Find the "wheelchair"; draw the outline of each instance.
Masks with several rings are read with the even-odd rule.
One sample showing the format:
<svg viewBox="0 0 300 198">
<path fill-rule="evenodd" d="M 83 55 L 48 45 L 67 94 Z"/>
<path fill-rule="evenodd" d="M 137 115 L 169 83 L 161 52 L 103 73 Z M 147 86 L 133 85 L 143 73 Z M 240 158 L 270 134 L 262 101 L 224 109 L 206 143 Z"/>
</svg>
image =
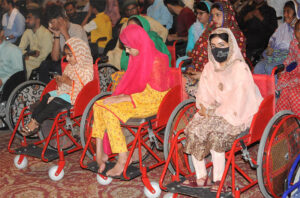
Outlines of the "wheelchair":
<svg viewBox="0 0 300 198">
<path fill-rule="evenodd" d="M 264 129 L 275 113 L 275 82 L 274 75 L 276 68 L 275 68 L 271 76 L 263 75 L 253 75 L 253 78 L 261 93 L 264 98 L 260 105 L 258 112 L 254 116 L 250 128 L 247 130 L 242 132 L 234 142 L 231 149 L 225 153 L 226 163 L 220 186 L 217 193 L 213 192 L 210 192 L 209 188 L 191 188 L 180 185 L 186 178 L 195 175 L 191 157 L 183 152 L 183 148 L 186 142 L 186 138 L 184 134 L 184 127 L 190 122 L 194 115 L 198 111 L 195 105 L 195 100 L 193 99 L 186 100 L 179 104 L 172 113 L 170 117 L 165 131 L 164 142 L 164 154 L 166 162 L 160 178 L 159 184 L 161 189 L 170 192 L 164 196 L 167 197 L 176 197 L 180 194 L 196 197 L 241 197 L 239 195 L 258 183 L 258 181 L 250 177 L 245 170 L 241 168 L 240 164 L 235 163 L 236 154 L 241 153 L 243 158 L 247 162 L 249 162 L 252 169 L 257 169 L 258 163 L 250 155 L 247 147 L 251 146 L 260 141 L 263 134 Z M 221 193 L 222 188 L 229 173 L 231 170 L 231 192 Z M 172 182 L 166 184 L 165 179 L 167 169 L 171 172 L 172 176 L 171 178 Z M 246 180 L 241 184 L 237 185 L 236 181 L 237 173 Z M 211 170 L 212 162 L 206 157 L 206 168 Z"/>
<path fill-rule="evenodd" d="M 2 89 L 0 92 L 0 129 L 3 129 L 10 125 L 9 124 L 7 121 L 6 112 L 6 108 L 5 108 L 8 104 L 10 95 L 17 86 L 22 83 L 26 81 L 26 69 L 23 60 L 23 70 L 18 72 L 17 72 L 11 76 L 9 78 L 3 85 Z"/>
<path fill-rule="evenodd" d="M 158 183 L 150 181 L 147 175 L 148 172 L 164 164 L 165 162 L 155 151 L 162 151 L 163 137 L 163 133 L 168 119 L 172 111 L 182 100 L 181 86 L 179 85 L 173 88 L 166 94 L 161 103 L 157 114 L 146 118 L 131 118 L 125 124 L 120 121 L 123 132 L 127 131 L 131 135 L 133 140 L 128 142 L 127 143 L 129 154 L 123 173 L 118 177 L 113 177 L 122 180 L 130 180 L 140 176 L 142 177 L 142 181 L 145 186 L 144 192 L 147 197 L 155 196 L 156 197 L 160 195 L 161 191 L 159 188 Z M 106 168 L 101 175 L 98 172 L 98 166 L 96 161 L 95 144 L 95 140 L 92 136 L 93 116 L 93 112 L 92 107 L 97 100 L 102 99 L 111 95 L 111 93 L 102 93 L 91 100 L 84 112 L 81 122 L 80 129 L 80 135 L 82 144 L 84 148 L 80 161 L 81 168 L 97 173 L 97 181 L 102 185 L 108 185 L 112 180 L 112 178 L 106 176 L 106 172 L 114 166 L 115 162 L 116 154 L 109 155 L 109 160 L 106 165 Z M 134 152 L 138 152 L 138 159 L 136 162 L 129 165 L 130 160 L 133 159 Z M 148 157 L 150 157 L 156 161 L 146 165 L 144 161 Z M 174 69 L 175 70 L 180 74 L 180 70 Z"/>
<path fill-rule="evenodd" d="M 286 191 L 284 193 L 282 197 L 285 198 L 287 198 L 291 193 L 291 197 L 294 198 L 298 198 L 300 195 L 300 184 L 299 180 L 300 174 L 299 164 L 300 160 L 300 156 L 299 154 L 293 164 L 288 176 L 288 180 L 287 183 L 288 187 Z"/>
<path fill-rule="evenodd" d="M 265 198 L 276 197 L 286 197 L 298 186 L 293 183 L 294 187 L 291 186 L 293 178 L 295 183 L 299 178 L 299 168 L 298 173 L 297 180 L 295 180 L 295 175 L 291 172 L 289 176 L 289 171 L 291 168 L 295 171 L 298 159 L 299 162 L 300 146 L 300 117 L 295 115 L 293 112 L 284 110 L 277 113 L 269 122 L 265 129 L 261 139 L 258 151 L 257 162 L 258 166 L 257 171 L 257 175 L 259 187 Z M 295 160 L 296 165 L 292 165 Z M 289 190 L 285 192 L 287 186 Z"/>
<path fill-rule="evenodd" d="M 50 131 L 41 130 L 38 132 L 39 136 L 39 140 L 29 141 L 24 136 L 21 141 L 21 147 L 12 146 L 16 135 L 20 127 L 24 127 L 26 118 L 30 117 L 31 113 L 28 106 L 23 108 L 17 121 L 9 142 L 8 147 L 9 152 L 17 155 L 14 160 L 14 164 L 18 169 L 22 169 L 26 167 L 28 163 L 27 156 L 38 158 L 45 162 L 49 162 L 59 158 L 58 165 L 51 167 L 48 173 L 51 180 L 57 181 L 63 178 L 64 174 L 65 156 L 81 149 L 82 147 L 79 141 L 79 137 L 74 132 L 74 128 L 79 126 L 83 111 L 90 100 L 96 95 L 100 93 L 100 90 L 98 74 L 98 65 L 95 63 L 93 67 L 94 71 L 94 76 L 93 80 L 86 84 L 79 93 L 73 106 L 71 105 L 67 108 L 63 110 L 54 118 L 50 119 L 52 126 L 48 127 Z M 45 88 L 42 93 L 42 96 L 56 88 L 56 82 L 54 78 Z M 44 123 L 40 126 L 43 128 Z M 68 145 L 64 145 L 67 141 Z M 65 68 L 62 65 L 62 70 Z"/>
<path fill-rule="evenodd" d="M 1 104 L 5 107 L 4 113 L 5 117 L 5 121 L 11 131 L 13 131 L 23 108 L 27 106 L 30 106 L 40 99 L 42 93 L 46 85 L 46 84 L 38 80 L 38 74 L 37 70 L 33 70 L 32 74 L 30 79 L 35 79 L 31 80 L 21 83 L 19 83 L 20 85 L 14 88 L 12 92 L 10 92 L 6 105 L 5 103 Z M 106 61 L 105 56 L 97 59 L 95 63 L 98 67 L 98 73 L 100 81 L 100 91 L 105 92 L 110 90 L 111 80 L 110 75 L 119 70 L 115 66 L 105 63 Z M 66 65 L 65 58 L 64 56 L 61 61 L 61 65 L 64 66 Z M 31 117 L 29 116 L 24 120 L 26 125 Z M 16 136 L 22 138 L 18 131 Z M 7 93 L 9 92 L 4 92 Z"/>
</svg>

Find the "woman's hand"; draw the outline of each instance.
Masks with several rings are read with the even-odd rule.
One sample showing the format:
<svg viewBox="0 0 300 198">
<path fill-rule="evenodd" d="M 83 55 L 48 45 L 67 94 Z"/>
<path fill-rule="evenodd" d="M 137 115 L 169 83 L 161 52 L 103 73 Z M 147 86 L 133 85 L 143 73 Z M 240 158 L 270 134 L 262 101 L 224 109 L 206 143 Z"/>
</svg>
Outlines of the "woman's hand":
<svg viewBox="0 0 300 198">
<path fill-rule="evenodd" d="M 209 117 L 207 113 L 207 109 L 201 104 L 200 105 L 201 109 L 200 108 L 198 112 L 201 116 L 205 116 L 203 117 L 208 118 Z"/>
<path fill-rule="evenodd" d="M 273 48 L 269 47 L 266 49 L 266 54 L 267 56 L 271 56 L 273 54 L 274 50 Z"/>
<path fill-rule="evenodd" d="M 200 76 L 201 76 L 201 72 L 191 71 L 193 72 L 189 72 L 190 77 L 195 80 L 199 80 Z"/>
<path fill-rule="evenodd" d="M 63 84 L 63 83 L 68 85 L 71 86 L 72 86 L 72 81 L 68 76 L 64 75 L 60 76 L 61 75 L 57 75 L 56 77 L 55 75 L 56 82 L 59 86 Z"/>
<path fill-rule="evenodd" d="M 117 96 L 112 96 L 105 99 L 104 98 L 103 104 L 111 104 L 125 102 L 130 102 L 131 100 L 130 96 L 128 95 L 119 95 Z"/>
</svg>

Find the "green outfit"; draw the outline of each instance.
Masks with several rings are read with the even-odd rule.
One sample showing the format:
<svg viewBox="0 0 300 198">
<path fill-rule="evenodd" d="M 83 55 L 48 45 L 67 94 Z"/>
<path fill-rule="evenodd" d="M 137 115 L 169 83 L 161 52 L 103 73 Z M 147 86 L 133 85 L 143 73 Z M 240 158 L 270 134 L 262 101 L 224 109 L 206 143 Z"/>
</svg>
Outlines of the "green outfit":
<svg viewBox="0 0 300 198">
<path fill-rule="evenodd" d="M 148 35 L 153 42 L 154 42 L 156 49 L 164 54 L 168 55 L 169 59 L 169 65 L 171 68 L 171 55 L 167 47 L 160 36 L 155 32 L 150 30 L 150 25 L 148 21 L 143 17 L 139 15 L 134 15 L 129 18 L 129 20 L 132 18 L 137 18 L 141 23 L 144 29 L 148 34 Z M 124 49 L 122 52 L 121 61 L 121 69 L 125 71 L 127 70 L 128 63 L 129 57 L 126 53 Z"/>
</svg>

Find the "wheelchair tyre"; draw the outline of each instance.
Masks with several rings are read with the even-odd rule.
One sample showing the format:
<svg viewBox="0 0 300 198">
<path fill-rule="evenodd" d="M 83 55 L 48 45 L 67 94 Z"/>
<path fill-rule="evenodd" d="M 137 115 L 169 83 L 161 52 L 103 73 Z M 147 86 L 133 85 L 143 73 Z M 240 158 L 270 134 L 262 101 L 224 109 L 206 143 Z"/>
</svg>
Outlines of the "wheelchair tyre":
<svg viewBox="0 0 300 198">
<path fill-rule="evenodd" d="M 163 198 L 173 198 L 174 197 L 174 193 L 169 193 L 171 192 L 167 193 L 166 193 Z"/>
<path fill-rule="evenodd" d="M 54 120 L 47 119 L 49 120 L 45 120 L 40 126 L 40 130 L 38 131 L 38 135 L 40 140 L 43 140 L 47 138 L 53 125 L 54 121 Z M 59 140 L 60 140 L 60 148 L 61 148 L 65 151 L 69 150 L 73 148 L 74 148 L 75 144 L 65 135 L 61 136 Z M 52 140 L 50 140 L 48 147 L 49 148 L 57 151 L 57 142 L 56 138 Z M 59 129 L 59 134 L 61 134 L 63 133 L 62 129 Z"/>
<path fill-rule="evenodd" d="M 144 189 L 144 193 L 147 198 L 159 198 L 161 193 L 161 190 L 158 183 L 156 182 L 150 182 L 151 185 L 155 191 L 154 193 L 150 192 L 145 186 Z"/>
<path fill-rule="evenodd" d="M 109 87 L 112 82 L 111 77 L 112 74 L 118 71 L 119 71 L 116 67 L 110 64 L 104 63 L 100 63 L 98 66 L 98 70 L 100 82 L 100 87 L 101 93 L 106 92 L 108 92 Z"/>
<path fill-rule="evenodd" d="M 56 181 L 57 181 L 61 180 L 64 176 L 64 172 L 63 168 L 59 175 L 55 175 L 56 171 L 57 171 L 58 167 L 56 164 L 55 166 L 53 166 L 49 169 L 48 174 L 51 180 Z"/>
<path fill-rule="evenodd" d="M 80 138 L 83 148 L 84 148 L 86 144 L 87 138 L 92 132 L 93 120 L 93 112 L 92 108 L 95 102 L 100 99 L 103 98 L 110 96 L 112 94 L 109 92 L 106 92 L 99 94 L 92 99 L 88 104 L 85 109 L 83 113 L 80 125 Z M 93 159 L 93 155 L 95 154 L 95 141 L 93 140 L 91 140 L 90 146 L 88 150 L 87 151 L 87 156 L 91 159 Z"/>
<path fill-rule="evenodd" d="M 26 156 L 25 155 L 23 159 L 20 164 L 19 162 L 18 164 L 19 158 L 20 160 L 20 155 L 17 155 L 14 159 L 14 163 L 15 167 L 19 169 L 23 169 L 27 167 L 28 163 L 28 160 Z"/>
<path fill-rule="evenodd" d="M 276 197 L 280 197 L 284 190 L 284 179 L 282 178 L 287 178 L 288 172 L 293 162 L 298 155 L 299 151 L 300 144 L 296 142 L 300 139 L 300 122 L 292 116 L 283 122 L 280 122 L 288 116 L 295 115 L 290 111 L 281 111 L 276 114 L 272 118 L 267 125 L 263 133 L 259 146 L 257 160 L 257 175 L 259 187 L 263 195 L 267 198 Z M 293 142 L 289 142 L 292 140 L 296 141 L 295 149 L 292 149 Z M 295 125 L 296 130 L 291 131 L 286 129 L 291 129 L 290 126 L 294 127 Z M 276 186 L 279 186 L 283 189 L 279 189 L 279 187 L 273 188 L 276 182 Z M 287 123 L 290 128 L 286 128 Z M 272 158 L 272 156 L 276 156 L 276 158 Z M 273 161 L 269 163 L 270 159 Z M 280 169 L 280 172 L 276 171 Z M 289 125 L 292 123 L 293 125 Z M 280 164 L 278 160 L 281 162 Z"/>
<path fill-rule="evenodd" d="M 45 83 L 38 81 L 34 80 L 30 80 L 23 83 L 17 86 L 10 95 L 7 101 L 6 106 L 5 112 L 6 116 L 6 123 L 7 123 L 10 130 L 13 131 L 21 112 L 24 107 L 29 106 L 39 100 L 44 89 L 46 85 Z M 29 122 L 31 116 L 27 116 L 25 120 L 25 124 Z M 17 132 L 17 137 L 22 137 L 22 135 L 18 133 Z"/>
<path fill-rule="evenodd" d="M 101 177 L 98 173 L 97 175 L 96 179 L 97 177 L 97 182 L 101 185 L 108 185 L 112 182 L 112 178 L 110 177 L 102 178 L 104 177 Z"/>
<path fill-rule="evenodd" d="M 184 130 L 185 127 L 192 119 L 197 110 L 195 106 L 195 100 L 193 99 L 189 99 L 180 103 L 173 111 L 168 121 L 165 132 L 164 139 L 164 154 L 165 160 L 167 160 L 173 136 L 177 134 L 177 132 Z M 184 159 L 186 155 L 184 154 L 183 153 L 183 146 L 185 145 L 185 141 L 184 139 L 181 143 L 180 148 L 178 148 L 179 154 L 179 159 L 182 163 L 183 164 L 185 160 Z M 168 167 L 168 168 L 173 175 L 176 173 L 174 164 L 172 159 L 171 162 Z M 188 160 L 188 161 L 191 171 L 194 171 L 194 169 L 191 157 L 189 155 Z M 180 170 L 181 168 L 180 172 L 184 175 L 187 171 L 186 168 L 181 165 Z"/>
</svg>

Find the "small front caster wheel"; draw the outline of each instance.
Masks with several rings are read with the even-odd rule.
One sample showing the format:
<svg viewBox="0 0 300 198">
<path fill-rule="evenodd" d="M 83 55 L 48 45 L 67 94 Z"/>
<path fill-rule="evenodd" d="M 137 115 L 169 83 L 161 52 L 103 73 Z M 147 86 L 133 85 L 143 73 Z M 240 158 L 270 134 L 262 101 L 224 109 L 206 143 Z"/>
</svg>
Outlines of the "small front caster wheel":
<svg viewBox="0 0 300 198">
<path fill-rule="evenodd" d="M 48 172 L 48 174 L 51 180 L 56 181 L 57 181 L 61 180 L 64 176 L 64 170 L 61 171 L 59 175 L 57 175 L 55 174 L 58 168 L 57 164 L 56 166 L 51 167 Z"/>
<path fill-rule="evenodd" d="M 169 192 L 170 193 L 165 194 L 163 198 L 173 198 L 174 194 Z"/>
<path fill-rule="evenodd" d="M 161 190 L 158 183 L 156 182 L 150 182 L 152 186 L 155 191 L 154 193 L 150 192 L 145 186 L 144 189 L 144 193 L 147 198 L 158 198 L 160 196 L 161 192 Z"/>
<path fill-rule="evenodd" d="M 111 183 L 112 182 L 112 178 L 110 177 L 103 177 L 98 174 L 97 175 L 97 180 L 100 185 L 107 185 Z"/>
<path fill-rule="evenodd" d="M 26 166 L 27 168 L 28 162 L 27 156 L 26 158 L 25 155 L 23 159 L 20 163 L 19 160 L 21 156 L 19 155 L 17 155 L 14 159 L 14 166 L 15 164 L 16 168 L 20 169 L 24 169 Z"/>
</svg>

